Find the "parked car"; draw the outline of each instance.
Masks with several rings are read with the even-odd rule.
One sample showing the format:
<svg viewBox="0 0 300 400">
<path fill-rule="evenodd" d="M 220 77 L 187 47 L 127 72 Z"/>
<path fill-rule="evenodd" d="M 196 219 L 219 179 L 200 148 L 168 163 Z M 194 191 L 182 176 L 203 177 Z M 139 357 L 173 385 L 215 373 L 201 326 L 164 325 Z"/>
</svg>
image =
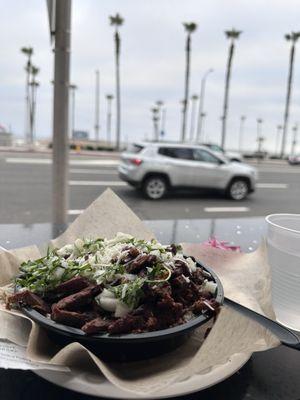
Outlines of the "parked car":
<svg viewBox="0 0 300 400">
<path fill-rule="evenodd" d="M 263 160 L 267 159 L 269 155 L 267 151 L 256 151 L 252 152 L 248 152 L 243 154 L 244 158 L 247 159 L 258 159 Z"/>
<path fill-rule="evenodd" d="M 220 146 L 215 144 L 207 143 L 203 143 L 202 145 L 209 148 L 211 150 L 215 152 L 223 154 L 226 157 L 231 161 L 236 162 L 242 162 L 243 160 L 243 158 L 241 154 L 237 152 L 226 151 Z"/>
<path fill-rule="evenodd" d="M 234 200 L 242 200 L 250 193 L 254 191 L 257 177 L 257 173 L 256 169 L 248 165 L 241 163 L 233 163 L 227 160 L 222 154 L 218 154 L 210 150 L 206 146 L 181 144 L 153 143 L 137 143 L 130 146 L 121 156 L 121 161 L 118 168 L 120 178 L 139 189 L 141 189 L 147 198 L 154 200 L 162 198 L 171 188 L 210 188 L 222 190 L 230 198 Z"/>
<path fill-rule="evenodd" d="M 299 165 L 300 163 L 300 156 L 299 154 L 297 155 L 290 155 L 288 158 L 288 163 L 291 165 Z"/>
</svg>

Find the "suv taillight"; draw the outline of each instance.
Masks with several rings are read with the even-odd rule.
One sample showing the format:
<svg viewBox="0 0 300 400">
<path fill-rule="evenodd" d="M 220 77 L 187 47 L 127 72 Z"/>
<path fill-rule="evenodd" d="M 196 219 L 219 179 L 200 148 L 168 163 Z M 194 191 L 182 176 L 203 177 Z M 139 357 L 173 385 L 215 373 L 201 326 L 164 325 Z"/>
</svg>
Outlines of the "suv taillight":
<svg viewBox="0 0 300 400">
<path fill-rule="evenodd" d="M 142 164 L 142 160 L 139 158 L 133 158 L 135 159 L 130 159 L 130 162 L 135 165 L 138 166 Z"/>
</svg>

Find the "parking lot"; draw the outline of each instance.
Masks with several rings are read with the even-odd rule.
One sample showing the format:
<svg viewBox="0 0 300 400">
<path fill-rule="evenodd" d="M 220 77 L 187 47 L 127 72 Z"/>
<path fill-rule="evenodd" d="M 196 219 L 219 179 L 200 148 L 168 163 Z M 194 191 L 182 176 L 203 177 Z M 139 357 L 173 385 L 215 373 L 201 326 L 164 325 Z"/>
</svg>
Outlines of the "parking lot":
<svg viewBox="0 0 300 400">
<path fill-rule="evenodd" d="M 191 192 L 177 192 L 160 201 L 153 201 L 147 200 L 138 192 L 119 179 L 117 171 L 118 158 L 111 154 L 106 154 L 101 156 L 93 156 L 73 155 L 70 159 L 70 196 L 69 219 L 73 219 L 108 187 L 115 191 L 142 219 L 170 219 L 215 218 L 253 216 L 263 216 L 270 213 L 281 212 L 299 213 L 300 183 L 299 185 L 300 167 L 292 167 L 283 161 L 270 161 L 258 163 L 259 177 L 257 191 L 246 200 L 241 202 L 230 201 L 218 193 L 201 191 Z M 1 170 L 0 181 L 0 215 L 1 223 L 13 223 L 30 224 L 34 222 L 51 222 L 51 159 L 49 154 L 21 153 L 0 153 L 0 166 Z"/>
</svg>

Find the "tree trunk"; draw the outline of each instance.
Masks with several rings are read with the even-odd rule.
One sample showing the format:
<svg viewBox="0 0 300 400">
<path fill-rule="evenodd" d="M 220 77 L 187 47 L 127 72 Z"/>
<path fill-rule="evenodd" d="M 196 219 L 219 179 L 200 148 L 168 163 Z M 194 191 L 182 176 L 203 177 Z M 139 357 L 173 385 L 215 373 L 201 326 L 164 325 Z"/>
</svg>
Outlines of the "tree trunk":
<svg viewBox="0 0 300 400">
<path fill-rule="evenodd" d="M 33 102 L 33 134 L 32 139 L 34 144 L 36 137 L 36 118 L 37 100 L 37 92 L 38 86 L 35 86 Z"/>
<path fill-rule="evenodd" d="M 31 60 L 31 56 L 29 55 L 27 64 L 26 69 L 26 94 L 25 101 L 26 105 L 25 116 L 25 144 L 29 144 L 30 142 L 30 115 L 31 111 L 30 106 L 30 78 Z"/>
<path fill-rule="evenodd" d="M 35 84 L 35 80 L 33 80 L 31 87 L 30 105 L 29 109 L 30 113 L 30 130 L 29 128 L 30 136 L 29 134 L 30 140 L 30 144 L 31 146 L 34 142 L 34 137 L 35 121 L 36 101 L 36 97 L 37 87 Z"/>
<path fill-rule="evenodd" d="M 34 116 L 34 89 L 35 91 L 34 83 L 34 79 L 31 84 L 29 94 L 30 92 L 29 101 L 29 137 L 28 144 L 31 146 L 33 143 L 33 134 Z"/>
<path fill-rule="evenodd" d="M 282 140 L 280 157 L 283 158 L 284 156 L 285 151 L 286 139 L 288 127 L 289 110 L 290 104 L 291 94 L 293 75 L 294 58 L 295 52 L 295 45 L 293 42 L 290 53 L 289 72 L 288 76 L 287 89 L 285 107 L 284 120 L 283 129 Z"/>
<path fill-rule="evenodd" d="M 111 107 L 112 100 L 110 99 L 108 99 L 107 102 L 107 123 L 106 127 L 107 135 L 107 141 L 110 145 L 111 141 L 111 120 L 112 116 Z"/>
<path fill-rule="evenodd" d="M 230 45 L 229 50 L 227 65 L 226 76 L 225 85 L 224 102 L 223 106 L 222 125 L 222 129 L 221 144 L 222 148 L 225 148 L 226 132 L 227 115 L 228 109 L 229 90 L 230 84 L 231 70 L 232 62 L 234 51 L 234 42 L 232 41 Z"/>
<path fill-rule="evenodd" d="M 193 100 L 192 98 L 192 103 L 191 114 L 190 119 L 191 117 L 190 126 L 190 142 L 192 142 L 194 138 L 195 123 L 196 105 L 196 101 L 198 100 Z"/>
<path fill-rule="evenodd" d="M 95 127 L 94 125 L 95 133 L 95 140 L 98 141 L 99 141 L 100 120 L 100 77 L 99 70 L 96 70 L 95 92 Z"/>
<path fill-rule="evenodd" d="M 201 83 L 200 95 L 199 100 L 198 120 L 197 123 L 197 131 L 196 142 L 199 143 L 200 141 L 202 130 L 203 115 L 202 117 L 203 110 L 204 99 L 205 91 L 205 85 L 206 81 L 205 77 L 203 77 Z"/>
<path fill-rule="evenodd" d="M 189 88 L 190 68 L 190 49 L 191 37 L 190 33 L 188 33 L 186 43 L 186 62 L 185 81 L 184 102 L 183 106 L 183 110 L 182 127 L 181 138 L 182 142 L 184 142 L 186 137 L 186 130 L 187 112 L 188 108 Z"/>
<path fill-rule="evenodd" d="M 116 68 L 116 149 L 120 151 L 120 147 L 121 121 L 121 113 L 120 92 L 120 36 L 117 30 L 115 33 L 115 46 Z"/>
</svg>

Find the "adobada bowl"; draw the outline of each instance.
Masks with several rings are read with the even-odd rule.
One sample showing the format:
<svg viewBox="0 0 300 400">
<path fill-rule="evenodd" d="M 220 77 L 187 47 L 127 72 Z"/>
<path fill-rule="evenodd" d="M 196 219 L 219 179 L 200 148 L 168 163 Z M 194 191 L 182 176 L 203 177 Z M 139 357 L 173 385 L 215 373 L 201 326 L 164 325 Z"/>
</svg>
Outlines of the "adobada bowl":
<svg viewBox="0 0 300 400">
<path fill-rule="evenodd" d="M 24 314 L 44 328 L 51 340 L 60 345 L 64 346 L 73 342 L 78 342 L 98 356 L 107 361 L 133 361 L 145 359 L 161 355 L 175 349 L 181 345 L 187 340 L 194 330 L 208 322 L 214 315 L 208 312 L 200 315 L 183 324 L 161 330 L 136 334 L 128 334 L 110 335 L 106 333 L 91 335 L 87 335 L 79 329 L 57 323 L 29 307 L 23 307 Z M 224 299 L 224 292 L 220 280 L 214 271 L 210 268 L 197 261 L 196 266 L 202 268 L 211 274 L 213 280 L 217 285 L 215 296 L 217 302 L 222 306 Z"/>
</svg>

